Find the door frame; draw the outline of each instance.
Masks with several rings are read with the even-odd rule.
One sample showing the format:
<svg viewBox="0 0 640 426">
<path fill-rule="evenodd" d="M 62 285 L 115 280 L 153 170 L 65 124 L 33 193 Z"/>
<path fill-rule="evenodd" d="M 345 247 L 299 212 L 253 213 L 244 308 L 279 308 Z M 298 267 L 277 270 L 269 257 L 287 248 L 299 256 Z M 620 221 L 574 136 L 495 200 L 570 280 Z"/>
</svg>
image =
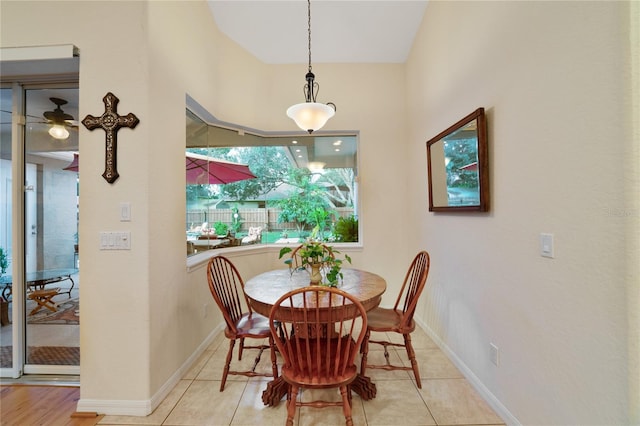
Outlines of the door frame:
<svg viewBox="0 0 640 426">
<path fill-rule="evenodd" d="M 27 340 L 26 335 L 27 319 L 25 306 L 26 292 L 25 278 L 26 264 L 26 199 L 25 192 L 29 190 L 25 185 L 25 159 L 26 91 L 30 89 L 63 88 L 79 88 L 79 83 L 77 78 L 63 78 L 59 81 L 52 81 L 48 78 L 46 83 L 31 82 L 22 84 L 17 82 L 9 84 L 3 83 L 0 87 L 12 89 L 11 157 L 11 209 L 12 219 L 11 228 L 12 260 L 11 264 L 12 286 L 12 364 L 11 368 L 0 368 L 0 377 L 16 379 L 28 374 L 67 375 L 80 375 L 80 366 L 54 365 L 35 365 L 26 363 Z"/>
</svg>

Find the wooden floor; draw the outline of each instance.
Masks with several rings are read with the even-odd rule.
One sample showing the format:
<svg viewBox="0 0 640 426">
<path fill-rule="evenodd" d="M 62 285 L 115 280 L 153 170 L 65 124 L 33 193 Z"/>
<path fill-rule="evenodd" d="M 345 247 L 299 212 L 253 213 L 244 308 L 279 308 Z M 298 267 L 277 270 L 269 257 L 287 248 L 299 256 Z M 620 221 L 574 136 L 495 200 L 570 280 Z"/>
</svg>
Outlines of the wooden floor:
<svg viewBox="0 0 640 426">
<path fill-rule="evenodd" d="M 0 388 L 0 425 L 5 426 L 34 426 L 38 425 L 55 426 L 92 426 L 97 424 L 102 417 L 89 413 L 76 413 L 77 403 L 80 397 L 80 391 L 79 387 L 18 385 L 2 386 Z"/>
</svg>

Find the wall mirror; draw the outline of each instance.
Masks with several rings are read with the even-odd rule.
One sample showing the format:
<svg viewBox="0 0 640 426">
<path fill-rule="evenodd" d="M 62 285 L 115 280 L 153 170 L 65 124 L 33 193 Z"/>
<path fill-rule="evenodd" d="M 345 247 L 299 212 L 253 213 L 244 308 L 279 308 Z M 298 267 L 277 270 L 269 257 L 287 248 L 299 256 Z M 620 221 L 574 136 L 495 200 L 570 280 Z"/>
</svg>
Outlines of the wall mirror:
<svg viewBox="0 0 640 426">
<path fill-rule="evenodd" d="M 456 211 L 489 211 L 489 182 L 487 129 L 484 108 L 479 108 L 427 142 L 428 183 L 429 187 L 429 211 L 437 212 Z"/>
</svg>

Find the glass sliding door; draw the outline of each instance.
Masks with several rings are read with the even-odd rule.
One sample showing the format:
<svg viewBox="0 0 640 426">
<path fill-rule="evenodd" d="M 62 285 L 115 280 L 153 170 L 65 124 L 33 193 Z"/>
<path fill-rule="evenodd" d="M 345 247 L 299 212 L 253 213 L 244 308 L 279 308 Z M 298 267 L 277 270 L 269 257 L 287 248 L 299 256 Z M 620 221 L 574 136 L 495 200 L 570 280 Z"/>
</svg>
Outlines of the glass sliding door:
<svg viewBox="0 0 640 426">
<path fill-rule="evenodd" d="M 79 264 L 77 247 L 79 186 L 78 169 L 72 163 L 78 152 L 78 133 L 77 129 L 78 99 L 77 83 L 20 86 L 2 87 L 2 137 L 0 147 L 0 196 L 2 215 L 0 222 L 0 244 L 7 259 L 7 268 L 0 278 L 1 316 L 0 341 L 2 348 L 0 355 L 0 371 L 2 377 L 18 377 L 22 374 L 79 374 Z M 4 264 L 0 255 L 0 267 Z"/>
<path fill-rule="evenodd" d="M 25 89 L 25 114 L 26 120 L 24 142 L 25 197 L 24 202 L 25 246 L 25 373 L 77 373 L 80 359 L 79 342 L 79 279 L 76 258 L 78 223 L 78 169 L 70 167 L 78 150 L 78 88 L 57 85 L 52 87 L 32 87 Z"/>
<path fill-rule="evenodd" d="M 11 87 L 0 87 L 0 293 L 0 369 L 7 372 L 4 376 L 16 376 L 13 372 L 13 351 L 10 296 L 4 290 L 11 274 L 14 253 L 12 249 L 12 219 L 13 215 L 12 164 L 12 112 L 13 104 Z"/>
</svg>

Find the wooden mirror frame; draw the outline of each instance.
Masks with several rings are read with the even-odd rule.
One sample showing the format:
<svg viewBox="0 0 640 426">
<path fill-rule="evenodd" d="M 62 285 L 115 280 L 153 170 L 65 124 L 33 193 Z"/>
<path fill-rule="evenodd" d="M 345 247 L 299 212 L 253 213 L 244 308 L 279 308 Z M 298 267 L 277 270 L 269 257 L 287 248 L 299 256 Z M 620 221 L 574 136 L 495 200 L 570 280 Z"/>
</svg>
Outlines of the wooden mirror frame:
<svg viewBox="0 0 640 426">
<path fill-rule="evenodd" d="M 489 187 L 488 150 L 487 125 L 484 108 L 479 108 L 427 142 L 428 189 L 429 195 L 429 211 L 436 212 L 475 211 L 485 212 L 489 210 L 490 191 Z M 457 158 L 445 157 L 445 149 L 447 141 L 467 141 L 459 148 L 474 147 L 476 152 L 467 152 L 464 158 Z M 451 186 L 451 179 L 466 182 L 467 186 Z M 477 178 L 477 185 L 469 186 L 469 182 L 475 183 Z"/>
</svg>

